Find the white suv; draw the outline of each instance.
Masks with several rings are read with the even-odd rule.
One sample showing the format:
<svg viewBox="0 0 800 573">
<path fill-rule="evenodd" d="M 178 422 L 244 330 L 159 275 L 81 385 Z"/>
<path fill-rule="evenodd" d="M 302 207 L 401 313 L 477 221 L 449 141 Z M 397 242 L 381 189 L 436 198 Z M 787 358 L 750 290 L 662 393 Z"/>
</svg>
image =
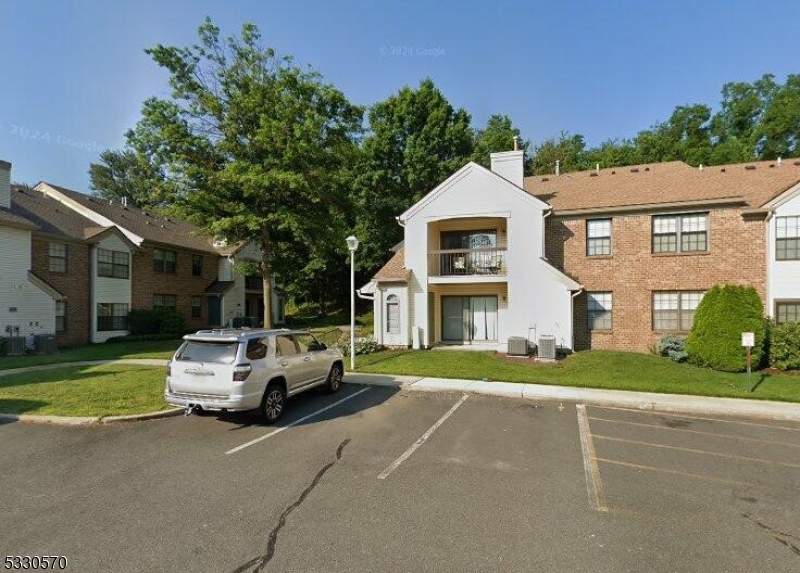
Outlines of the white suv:
<svg viewBox="0 0 800 573">
<path fill-rule="evenodd" d="M 283 413 L 287 397 L 324 384 L 329 392 L 337 392 L 342 382 L 343 363 L 341 350 L 328 348 L 307 331 L 277 330 L 222 329 L 218 330 L 203 330 L 183 337 L 184 341 L 168 365 L 164 398 L 168 404 L 200 412 L 212 410 L 240 411 L 258 409 L 267 423 L 275 422 Z"/>
</svg>

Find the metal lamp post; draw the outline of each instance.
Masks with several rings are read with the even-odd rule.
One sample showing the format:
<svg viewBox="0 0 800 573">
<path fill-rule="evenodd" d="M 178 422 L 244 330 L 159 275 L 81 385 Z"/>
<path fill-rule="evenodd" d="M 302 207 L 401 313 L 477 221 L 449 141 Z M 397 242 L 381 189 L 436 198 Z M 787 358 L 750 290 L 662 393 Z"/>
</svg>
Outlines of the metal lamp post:
<svg viewBox="0 0 800 573">
<path fill-rule="evenodd" d="M 350 367 L 351 371 L 355 369 L 355 285 L 354 262 L 354 254 L 359 245 L 359 241 L 355 236 L 351 235 L 346 240 L 348 249 L 350 252 L 350 277 L 351 281 L 350 298 L 351 314 L 350 329 Z"/>
</svg>

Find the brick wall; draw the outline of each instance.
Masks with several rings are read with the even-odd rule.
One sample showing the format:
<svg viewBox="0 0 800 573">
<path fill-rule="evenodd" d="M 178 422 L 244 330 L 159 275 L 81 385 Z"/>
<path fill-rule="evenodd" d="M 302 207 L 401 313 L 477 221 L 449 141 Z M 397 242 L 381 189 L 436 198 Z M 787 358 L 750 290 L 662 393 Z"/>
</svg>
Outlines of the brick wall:
<svg viewBox="0 0 800 573">
<path fill-rule="evenodd" d="M 151 244 L 146 243 L 131 256 L 132 298 L 131 309 L 153 309 L 153 294 L 177 295 L 177 310 L 185 317 L 187 329 L 197 329 L 208 325 L 208 302 L 204 294 L 205 289 L 217 278 L 219 256 L 209 253 L 199 253 L 167 247 L 156 247 Z M 177 254 L 175 274 L 154 271 L 154 252 L 156 248 L 175 251 Z M 202 254 L 203 260 L 201 276 L 192 276 L 192 254 Z M 201 317 L 196 319 L 191 318 L 191 296 L 201 296 Z"/>
<path fill-rule="evenodd" d="M 56 335 L 57 346 L 63 347 L 87 344 L 90 339 L 90 311 L 89 307 L 90 287 L 90 262 L 89 245 L 77 242 L 68 244 L 67 273 L 50 272 L 50 240 L 34 235 L 32 241 L 32 271 L 63 294 L 66 298 L 66 331 Z"/>
<path fill-rule="evenodd" d="M 651 214 L 612 216 L 612 255 L 603 257 L 586 257 L 586 219 L 550 217 L 546 220 L 546 250 L 549 261 L 583 285 L 587 291 L 613 292 L 612 331 L 588 331 L 586 292 L 577 297 L 574 306 L 575 345 L 577 350 L 591 348 L 637 351 L 649 351 L 664 333 L 652 331 L 652 291 L 678 291 L 707 290 L 715 284 L 731 283 L 755 286 L 763 301 L 765 297 L 766 263 L 765 229 L 763 220 L 743 218 L 738 208 L 710 210 L 708 222 L 708 251 L 700 254 L 651 254 Z"/>
</svg>

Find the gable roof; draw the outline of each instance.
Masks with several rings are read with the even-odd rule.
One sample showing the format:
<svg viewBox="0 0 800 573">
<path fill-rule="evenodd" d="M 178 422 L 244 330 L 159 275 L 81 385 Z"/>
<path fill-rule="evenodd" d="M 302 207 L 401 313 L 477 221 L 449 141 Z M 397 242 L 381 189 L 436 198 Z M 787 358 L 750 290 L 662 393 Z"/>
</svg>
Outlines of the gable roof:
<svg viewBox="0 0 800 573">
<path fill-rule="evenodd" d="M 404 247 L 399 247 L 391 259 L 373 276 L 372 280 L 377 282 L 386 281 L 407 281 L 409 272 L 405 267 L 404 254 Z"/>
<path fill-rule="evenodd" d="M 760 207 L 778 195 L 800 183 L 800 161 L 787 160 L 782 162 L 766 161 L 705 167 L 701 170 L 679 161 L 602 169 L 558 175 L 525 177 L 525 191 L 552 205 L 556 214 L 575 211 L 610 210 L 641 207 L 656 208 L 660 205 L 679 203 L 737 203 L 754 208 Z"/>
<path fill-rule="evenodd" d="M 23 216 L 17 213 L 15 209 L 11 209 L 0 207 L 0 226 L 7 226 L 31 230 L 34 230 L 38 228 L 36 224 Z M 13 208 L 13 201 L 12 203 L 12 208 Z"/>
<path fill-rule="evenodd" d="M 404 222 L 430 203 L 436 200 L 439 196 L 461 180 L 472 173 L 479 173 L 489 177 L 502 187 L 507 189 L 511 192 L 520 194 L 531 203 L 536 203 L 539 208 L 546 209 L 549 207 L 533 194 L 525 193 L 525 190 L 519 187 L 500 175 L 474 162 L 469 162 L 450 176 L 408 209 L 397 218 Z"/>
<path fill-rule="evenodd" d="M 126 206 L 95 197 L 93 197 L 46 182 L 41 183 L 62 194 L 85 208 L 93 211 L 111 221 L 120 228 L 128 231 L 146 241 L 198 251 L 217 254 L 209 237 L 198 227 L 180 219 L 163 217 L 139 209 L 130 205 Z"/>
<path fill-rule="evenodd" d="M 11 186 L 12 210 L 17 214 L 35 223 L 40 232 L 51 236 L 82 241 L 89 238 L 89 230 L 103 231 L 109 227 L 97 227 L 97 224 L 77 212 L 62 205 L 56 200 L 47 196 L 40 192 L 33 189 L 20 186 Z"/>
</svg>

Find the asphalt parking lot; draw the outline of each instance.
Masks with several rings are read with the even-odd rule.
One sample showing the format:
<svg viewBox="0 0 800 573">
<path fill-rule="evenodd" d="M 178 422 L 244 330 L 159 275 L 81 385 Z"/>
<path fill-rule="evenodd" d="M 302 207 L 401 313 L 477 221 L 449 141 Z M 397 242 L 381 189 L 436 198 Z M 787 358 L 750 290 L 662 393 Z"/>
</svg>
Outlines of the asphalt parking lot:
<svg viewBox="0 0 800 573">
<path fill-rule="evenodd" d="M 79 428 L 12 423 L 0 424 L 0 555 L 65 555 L 71 570 L 85 573 L 180 571 L 227 573 L 263 571 L 331 572 L 504 571 L 798 572 L 800 559 L 800 424 L 665 414 L 564 403 L 456 394 L 416 393 L 394 388 L 345 385 L 336 396 L 311 393 L 291 400 L 285 418 L 275 427 L 263 426 L 252 416 L 193 417 Z"/>
</svg>

